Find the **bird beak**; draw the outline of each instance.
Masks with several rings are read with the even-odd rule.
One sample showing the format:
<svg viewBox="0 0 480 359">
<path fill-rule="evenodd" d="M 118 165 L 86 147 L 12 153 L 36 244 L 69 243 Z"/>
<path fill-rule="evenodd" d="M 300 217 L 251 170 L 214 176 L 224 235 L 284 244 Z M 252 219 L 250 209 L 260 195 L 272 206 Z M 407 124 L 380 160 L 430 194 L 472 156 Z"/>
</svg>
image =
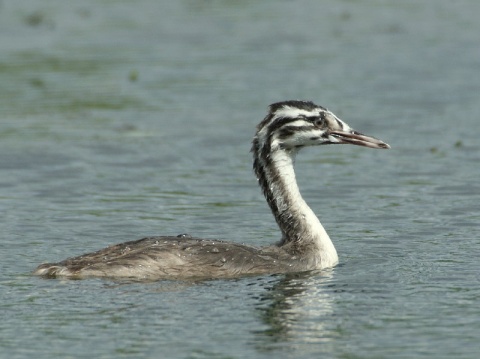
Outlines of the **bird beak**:
<svg viewBox="0 0 480 359">
<path fill-rule="evenodd" d="M 332 131 L 329 133 L 329 137 L 332 143 L 343 144 L 349 144 L 361 146 L 378 149 L 388 149 L 391 147 L 386 143 L 373 137 L 367 136 L 361 133 L 352 130 L 350 131 Z"/>
</svg>

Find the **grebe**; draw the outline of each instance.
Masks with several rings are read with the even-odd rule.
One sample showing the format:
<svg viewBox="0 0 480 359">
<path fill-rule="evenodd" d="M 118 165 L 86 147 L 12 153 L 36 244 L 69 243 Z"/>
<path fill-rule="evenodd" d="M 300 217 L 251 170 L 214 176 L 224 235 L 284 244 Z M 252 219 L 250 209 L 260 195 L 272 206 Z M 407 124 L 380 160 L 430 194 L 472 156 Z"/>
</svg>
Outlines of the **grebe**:
<svg viewBox="0 0 480 359">
<path fill-rule="evenodd" d="M 270 105 L 268 114 L 258 126 L 251 149 L 254 159 L 253 168 L 264 194 L 282 234 L 282 238 L 278 244 L 265 247 L 257 247 L 209 239 L 193 238 L 187 235 L 150 237 L 111 246 L 95 252 L 53 263 L 41 264 L 33 274 L 48 277 L 68 277 L 72 278 L 101 277 L 126 278 L 155 280 L 160 279 L 228 278 L 251 275 L 297 272 L 334 267 L 339 261 L 334 245 L 317 217 L 303 199 L 297 185 L 293 166 L 295 156 L 302 147 L 331 144 L 349 144 L 387 150 L 389 145 L 382 141 L 355 131 L 326 108 L 309 101 L 284 101 Z"/>
</svg>

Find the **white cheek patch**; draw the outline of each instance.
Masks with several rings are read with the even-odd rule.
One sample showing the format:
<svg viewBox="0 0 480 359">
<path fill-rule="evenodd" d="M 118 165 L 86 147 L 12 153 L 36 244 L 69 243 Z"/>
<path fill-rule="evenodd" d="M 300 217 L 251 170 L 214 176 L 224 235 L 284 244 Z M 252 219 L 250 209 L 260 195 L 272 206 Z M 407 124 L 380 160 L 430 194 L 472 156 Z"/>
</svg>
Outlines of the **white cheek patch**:
<svg viewBox="0 0 480 359">
<path fill-rule="evenodd" d="M 300 133 L 292 139 L 294 145 L 312 145 L 317 144 L 320 142 L 323 131 L 316 130 L 312 130 L 307 132 L 302 132 Z"/>
<path fill-rule="evenodd" d="M 326 141 L 322 136 L 325 131 L 312 129 L 309 131 L 303 131 L 299 132 L 288 138 L 284 139 L 279 139 L 277 134 L 272 139 L 272 149 L 275 150 L 282 147 L 285 148 L 294 148 L 298 147 L 318 145 Z"/>
</svg>

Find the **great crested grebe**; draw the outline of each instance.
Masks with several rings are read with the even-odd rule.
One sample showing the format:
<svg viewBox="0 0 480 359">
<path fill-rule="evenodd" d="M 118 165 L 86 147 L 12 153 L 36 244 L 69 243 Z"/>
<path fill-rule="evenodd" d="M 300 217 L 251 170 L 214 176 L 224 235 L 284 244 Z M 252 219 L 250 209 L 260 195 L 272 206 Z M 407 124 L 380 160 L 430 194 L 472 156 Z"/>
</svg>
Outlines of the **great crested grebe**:
<svg viewBox="0 0 480 359">
<path fill-rule="evenodd" d="M 193 238 L 187 235 L 150 237 L 111 246 L 95 252 L 57 262 L 39 265 L 33 274 L 48 277 L 68 277 L 72 278 L 101 277 L 147 279 L 230 278 L 245 275 L 255 275 L 306 271 L 334 267 L 338 262 L 338 256 L 333 244 L 321 223 L 302 197 L 296 182 L 293 165 L 295 156 L 300 149 L 307 146 L 334 144 L 349 144 L 387 150 L 389 145 L 382 141 L 355 131 L 325 108 L 308 101 L 284 101 L 270 105 L 268 114 L 258 126 L 251 149 L 254 158 L 253 167 L 256 176 L 282 234 L 282 238 L 279 243 L 265 247 L 257 247 L 210 239 Z"/>
</svg>

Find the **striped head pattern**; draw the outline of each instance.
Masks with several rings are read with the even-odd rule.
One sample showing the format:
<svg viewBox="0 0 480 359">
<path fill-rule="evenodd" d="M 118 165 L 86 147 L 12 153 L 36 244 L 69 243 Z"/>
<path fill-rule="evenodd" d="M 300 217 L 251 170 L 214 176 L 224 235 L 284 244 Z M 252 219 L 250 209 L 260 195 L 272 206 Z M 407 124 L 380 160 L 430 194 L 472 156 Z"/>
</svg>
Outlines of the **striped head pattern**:
<svg viewBox="0 0 480 359">
<path fill-rule="evenodd" d="M 262 150 L 263 156 L 278 150 L 285 150 L 295 152 L 302 147 L 309 146 L 331 144 L 342 144 L 346 143 L 374 148 L 390 148 L 387 144 L 370 136 L 366 136 L 354 130 L 347 124 L 338 118 L 335 114 L 323 107 L 315 104 L 309 101 L 285 101 L 272 104 L 268 114 L 265 118 L 257 127 L 257 131 L 253 143 L 253 152 L 259 154 L 258 150 Z"/>
</svg>

